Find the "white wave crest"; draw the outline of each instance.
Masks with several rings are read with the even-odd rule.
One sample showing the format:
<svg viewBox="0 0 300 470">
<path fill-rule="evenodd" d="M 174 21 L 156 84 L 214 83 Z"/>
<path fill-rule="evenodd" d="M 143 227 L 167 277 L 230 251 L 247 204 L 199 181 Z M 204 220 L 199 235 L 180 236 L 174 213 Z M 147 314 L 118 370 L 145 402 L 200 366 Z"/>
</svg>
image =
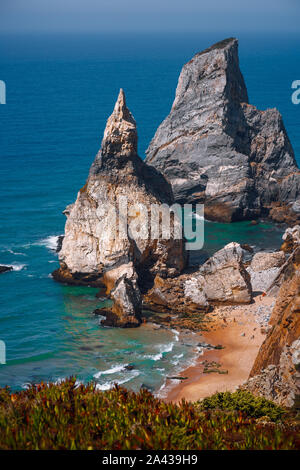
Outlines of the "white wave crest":
<svg viewBox="0 0 300 470">
<path fill-rule="evenodd" d="M 113 374 L 119 372 L 123 371 L 128 364 L 122 364 L 114 366 L 112 368 L 102 371 L 97 372 L 93 377 L 96 378 L 98 378 L 102 376 L 103 375 Z"/>
<path fill-rule="evenodd" d="M 14 263 L 12 264 L 8 264 L 4 266 L 7 266 L 13 268 L 13 271 L 20 271 L 26 267 L 28 265 L 24 264 L 20 264 Z"/>
<path fill-rule="evenodd" d="M 36 243 L 38 245 L 45 246 L 49 249 L 53 251 L 55 251 L 57 250 L 58 242 L 60 235 L 52 235 L 42 239 Z"/>
<path fill-rule="evenodd" d="M 108 381 L 103 384 L 96 384 L 96 389 L 99 390 L 106 391 L 104 390 L 109 390 L 114 387 L 115 384 L 120 385 L 124 384 L 130 381 L 139 375 L 139 371 L 135 371 L 137 370 L 133 371 L 132 372 L 129 377 L 126 377 L 126 378 L 122 380 Z"/>
<path fill-rule="evenodd" d="M 152 361 L 157 361 L 161 359 L 162 359 L 163 355 L 172 351 L 174 346 L 174 342 L 164 345 L 158 345 L 159 352 L 156 354 L 147 354 L 143 356 L 144 358 L 154 360 Z"/>
</svg>

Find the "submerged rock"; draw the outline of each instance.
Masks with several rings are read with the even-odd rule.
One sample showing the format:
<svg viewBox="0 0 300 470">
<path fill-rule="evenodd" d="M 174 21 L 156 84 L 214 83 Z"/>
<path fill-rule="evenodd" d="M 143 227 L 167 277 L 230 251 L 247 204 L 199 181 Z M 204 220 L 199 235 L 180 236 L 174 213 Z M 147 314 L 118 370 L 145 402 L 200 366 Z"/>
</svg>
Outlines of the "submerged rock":
<svg viewBox="0 0 300 470">
<path fill-rule="evenodd" d="M 179 218 L 170 213 L 169 207 L 174 202 L 171 186 L 157 170 L 145 164 L 137 154 L 137 136 L 136 123 L 126 105 L 124 91 L 120 91 L 114 110 L 107 122 L 101 147 L 91 167 L 87 182 L 79 192 L 75 203 L 68 206 L 64 212 L 67 218 L 64 237 L 59 255 L 60 267 L 53 275 L 55 279 L 69 283 L 97 285 L 105 284 L 108 294 L 115 296 L 116 308 L 112 311 L 114 315 L 120 315 L 120 324 L 124 323 L 120 313 L 123 307 L 125 316 L 132 316 L 125 305 L 129 298 L 129 283 L 135 278 L 136 282 L 131 285 L 130 289 L 139 294 L 139 289 L 145 290 L 156 275 L 172 277 L 179 274 L 186 265 L 185 241 L 182 236 L 182 227 Z M 171 217 L 170 237 L 165 237 L 159 232 L 156 237 L 151 233 L 149 219 L 150 207 L 157 207 L 161 211 L 162 217 Z M 117 297 L 122 290 L 124 296 L 123 300 Z M 122 284 L 116 284 L 122 278 Z M 136 319 L 139 313 L 137 308 Z M 134 308 L 138 306 L 133 302 Z"/>
<path fill-rule="evenodd" d="M 10 266 L 0 265 L 0 274 L 3 273 L 8 272 L 13 270 L 13 267 Z"/>
<path fill-rule="evenodd" d="M 238 43 L 236 39 L 230 38 L 214 45 L 208 49 L 195 55 L 182 69 L 178 82 L 175 99 L 170 113 L 159 127 L 147 151 L 147 163 L 161 171 L 171 182 L 175 198 L 179 202 L 205 203 L 205 214 L 208 219 L 228 222 L 232 221 L 255 218 L 268 215 L 276 221 L 288 221 L 292 224 L 299 218 L 299 205 L 295 204 L 300 195 L 300 173 L 280 113 L 275 109 L 261 111 L 249 104 L 246 86 L 239 67 L 238 50 Z"/>
</svg>

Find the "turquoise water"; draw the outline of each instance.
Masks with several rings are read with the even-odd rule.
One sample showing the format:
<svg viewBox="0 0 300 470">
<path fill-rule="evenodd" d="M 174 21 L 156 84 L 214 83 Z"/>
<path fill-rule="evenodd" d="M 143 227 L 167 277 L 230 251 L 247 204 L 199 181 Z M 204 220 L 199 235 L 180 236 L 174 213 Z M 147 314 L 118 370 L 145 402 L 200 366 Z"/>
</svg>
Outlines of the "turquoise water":
<svg viewBox="0 0 300 470">
<path fill-rule="evenodd" d="M 194 335 L 178 336 L 175 332 L 147 325 L 135 330 L 119 330 L 102 328 L 92 311 L 104 303 L 95 298 L 95 289 L 62 286 L 52 281 L 50 274 L 58 265 L 53 247 L 56 236 L 64 232 L 63 208 L 75 199 L 77 191 L 84 183 L 91 163 L 100 145 L 106 120 L 112 110 L 119 88 L 125 88 L 128 104 L 137 121 L 139 134 L 139 150 L 142 157 L 159 123 L 169 112 L 181 66 L 196 52 L 222 38 L 214 34 L 209 35 L 98 37 L 2 37 L 0 43 L 0 79 L 7 83 L 7 104 L 1 106 L 0 195 L 0 264 L 14 265 L 14 271 L 0 276 L 0 339 L 6 342 L 8 364 L 0 366 L 0 386 L 8 384 L 18 389 L 30 382 L 57 380 L 73 374 L 83 381 L 95 378 L 103 390 L 116 381 L 136 390 L 142 383 L 158 391 L 163 386 L 166 376 L 173 374 L 196 357 Z M 251 102 L 261 108 L 276 107 L 282 112 L 298 161 L 300 157 L 300 140 L 299 136 L 300 108 L 291 103 L 291 82 L 299 78 L 300 38 L 245 38 L 240 39 L 240 60 Z M 282 229 L 268 224 L 253 226 L 246 222 L 231 225 L 207 223 L 205 229 L 205 245 L 201 253 L 192 253 L 192 262 L 197 263 L 232 240 L 252 244 L 258 249 L 279 247 Z M 129 371 L 123 368 L 128 363 L 136 368 Z"/>
</svg>

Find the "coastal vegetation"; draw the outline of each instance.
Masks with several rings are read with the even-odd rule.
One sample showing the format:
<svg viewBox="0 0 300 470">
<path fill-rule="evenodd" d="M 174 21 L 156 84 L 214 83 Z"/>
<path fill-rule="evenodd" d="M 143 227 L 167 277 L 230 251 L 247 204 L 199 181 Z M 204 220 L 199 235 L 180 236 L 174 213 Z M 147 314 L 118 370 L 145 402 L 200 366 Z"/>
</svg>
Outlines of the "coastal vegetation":
<svg viewBox="0 0 300 470">
<path fill-rule="evenodd" d="M 287 412 L 284 408 L 277 405 L 271 401 L 266 399 L 263 397 L 257 397 L 251 394 L 250 392 L 242 390 L 238 390 L 234 392 L 223 392 L 217 393 L 210 397 L 206 398 L 200 402 L 199 407 L 202 411 L 209 410 L 235 411 L 243 413 L 246 416 L 253 418 L 260 418 L 265 417 L 274 422 L 277 422 L 283 419 Z"/>
<path fill-rule="evenodd" d="M 240 449 L 295 449 L 300 447 L 300 426 L 294 418 L 291 422 L 291 413 L 266 400 L 252 397 L 250 393 L 238 392 L 231 394 L 220 394 L 195 404 L 183 401 L 178 405 L 165 402 L 153 396 L 148 390 L 142 389 L 137 393 L 116 386 L 112 389 L 104 392 L 98 390 L 93 382 L 87 385 L 78 384 L 75 378 L 71 377 L 59 383 L 32 385 L 27 390 L 12 392 L 8 387 L 0 389 L 0 449 L 30 449 L 34 450 L 51 449 L 101 449 L 105 450 L 136 449 L 186 450 L 217 449 L 231 450 Z M 264 416 L 263 420 L 255 419 Z"/>
</svg>

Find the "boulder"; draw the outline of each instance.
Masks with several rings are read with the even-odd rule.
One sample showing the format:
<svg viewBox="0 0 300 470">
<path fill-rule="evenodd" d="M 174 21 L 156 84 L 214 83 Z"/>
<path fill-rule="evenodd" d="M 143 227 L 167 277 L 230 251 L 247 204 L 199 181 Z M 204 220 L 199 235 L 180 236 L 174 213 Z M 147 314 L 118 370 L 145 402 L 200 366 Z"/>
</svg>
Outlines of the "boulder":
<svg viewBox="0 0 300 470">
<path fill-rule="evenodd" d="M 230 243 L 216 253 L 201 266 L 192 273 L 187 273 L 180 276 L 175 279 L 162 279 L 156 276 L 153 288 L 145 295 L 144 300 L 148 308 L 182 313 L 187 312 L 208 311 L 210 305 L 223 304 L 237 304 L 250 303 L 252 299 L 252 292 L 249 275 L 245 269 L 243 262 L 243 250 L 238 243 Z"/>
<path fill-rule="evenodd" d="M 122 328 L 136 327 L 140 325 L 141 321 L 141 305 L 142 307 L 141 295 L 135 279 L 131 278 L 127 278 L 126 274 L 117 280 L 110 294 L 111 298 L 114 302 L 111 310 L 103 310 L 103 314 L 106 318 L 101 323 L 105 326 L 124 327 Z"/>
<path fill-rule="evenodd" d="M 232 242 L 227 245 L 216 253 L 200 267 L 195 277 L 197 279 L 198 285 L 204 292 L 209 302 L 238 304 L 251 302 L 252 298 L 252 290 L 250 282 L 250 278 L 243 264 L 243 250 L 238 243 Z"/>
<path fill-rule="evenodd" d="M 146 161 L 164 174 L 171 183 L 176 201 L 200 203 L 205 203 L 205 215 L 207 219 L 228 222 L 259 217 L 268 215 L 276 221 L 290 221 L 294 224 L 299 217 L 299 206 L 294 204 L 300 197 L 300 174 L 291 144 L 287 135 L 280 113 L 275 109 L 261 111 L 249 104 L 246 86 L 239 65 L 237 39 L 231 38 L 220 42 L 197 54 L 183 67 L 179 77 L 175 98 L 170 113 L 160 125 L 148 148 Z"/>
<path fill-rule="evenodd" d="M 144 308 L 149 309 L 153 311 L 166 313 L 169 312 L 182 314 L 187 313 L 197 313 L 207 312 L 209 309 L 209 305 L 205 293 L 198 287 L 197 282 L 189 274 L 184 274 L 173 279 L 168 278 L 166 279 L 156 276 L 153 287 L 144 295 Z M 196 285 L 196 290 L 193 289 Z"/>
<path fill-rule="evenodd" d="M 274 281 L 280 271 L 281 266 L 283 266 L 286 260 L 285 255 L 283 251 L 273 252 L 274 253 L 260 252 L 256 253 L 253 257 L 250 266 L 246 269 L 250 276 L 253 291 L 266 292 Z"/>
</svg>

